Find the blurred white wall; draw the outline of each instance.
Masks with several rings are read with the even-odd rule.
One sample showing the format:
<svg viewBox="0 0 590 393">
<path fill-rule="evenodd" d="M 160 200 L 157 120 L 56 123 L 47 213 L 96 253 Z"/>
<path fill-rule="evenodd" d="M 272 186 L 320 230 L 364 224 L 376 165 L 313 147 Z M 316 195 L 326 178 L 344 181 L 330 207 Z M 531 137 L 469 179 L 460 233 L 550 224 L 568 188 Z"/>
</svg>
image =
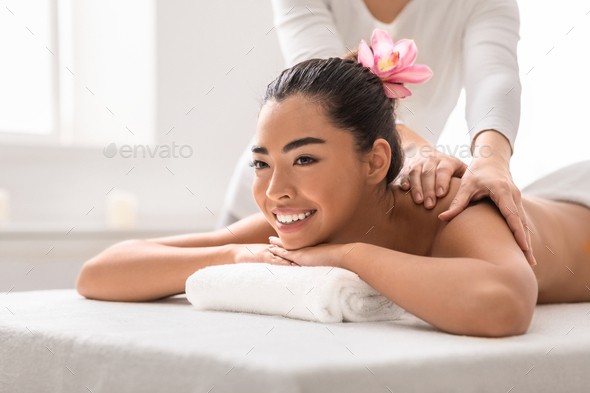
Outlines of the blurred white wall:
<svg viewBox="0 0 590 393">
<path fill-rule="evenodd" d="M 137 229 L 203 230 L 212 229 L 239 154 L 255 131 L 259 100 L 266 86 L 284 67 L 273 24 L 270 1 L 240 1 L 197 2 L 185 0 L 171 2 L 157 1 L 111 1 L 73 2 L 71 18 L 72 46 L 68 64 L 60 64 L 62 76 L 71 87 L 73 118 L 62 126 L 73 130 L 67 141 L 71 146 L 34 146 L 0 143 L 0 186 L 10 193 L 10 228 L 51 228 L 80 230 L 84 228 L 102 229 L 107 223 L 106 194 L 113 188 L 134 194 L 137 198 Z M 124 144 L 149 145 L 153 152 L 157 145 L 188 145 L 193 150 L 189 158 L 141 157 L 105 157 L 102 150 L 111 143 L 119 148 Z"/>
<path fill-rule="evenodd" d="M 72 34 L 71 48 L 62 47 L 60 70 L 66 94 L 61 97 L 65 106 L 65 147 L 36 142 L 29 145 L 3 141 L 0 145 L 0 188 L 8 191 L 10 198 L 10 223 L 0 227 L 0 292 L 56 288 L 73 288 L 78 271 L 83 262 L 120 240 L 213 230 L 237 158 L 255 131 L 259 101 L 266 87 L 284 67 L 272 19 L 270 1 L 240 1 L 197 2 L 182 0 L 172 2 L 128 0 L 124 1 L 73 1 L 70 25 L 61 27 Z M 134 157 L 105 157 L 102 150 L 110 144 L 147 144 L 154 150 L 157 145 L 189 145 L 193 150 L 189 158 Z M 107 200 L 117 191 L 130 194 L 136 198 L 136 221 L 132 229 L 109 230 Z M 13 14 L 4 9 L 16 35 L 22 29 L 45 54 L 46 44 L 24 28 L 32 22 L 23 12 L 18 12 L 18 2 L 8 2 Z"/>
</svg>

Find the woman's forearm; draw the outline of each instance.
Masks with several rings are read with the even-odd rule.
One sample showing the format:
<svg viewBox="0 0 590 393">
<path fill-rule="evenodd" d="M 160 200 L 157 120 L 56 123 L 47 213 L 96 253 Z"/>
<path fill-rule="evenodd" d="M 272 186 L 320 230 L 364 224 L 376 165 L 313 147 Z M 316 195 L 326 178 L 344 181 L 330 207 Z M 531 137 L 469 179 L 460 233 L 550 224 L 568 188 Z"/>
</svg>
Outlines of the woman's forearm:
<svg viewBox="0 0 590 393">
<path fill-rule="evenodd" d="M 478 259 L 470 258 L 448 258 L 426 257 L 404 253 L 365 243 L 353 243 L 354 247 L 341 261 L 343 268 L 353 271 L 363 280 L 380 293 L 405 310 L 444 331 L 456 334 L 494 337 L 525 333 L 530 321 L 520 305 L 517 294 L 504 284 L 507 272 L 497 265 Z"/>
<path fill-rule="evenodd" d="M 209 266 L 233 263 L 231 250 L 231 246 L 201 247 L 190 248 L 168 246 L 153 242 L 138 239 L 121 242 L 110 247 L 84 264 L 78 276 L 76 287 L 79 293 L 87 298 L 116 301 L 148 301 L 185 292 L 186 279 L 196 271 Z"/>
</svg>

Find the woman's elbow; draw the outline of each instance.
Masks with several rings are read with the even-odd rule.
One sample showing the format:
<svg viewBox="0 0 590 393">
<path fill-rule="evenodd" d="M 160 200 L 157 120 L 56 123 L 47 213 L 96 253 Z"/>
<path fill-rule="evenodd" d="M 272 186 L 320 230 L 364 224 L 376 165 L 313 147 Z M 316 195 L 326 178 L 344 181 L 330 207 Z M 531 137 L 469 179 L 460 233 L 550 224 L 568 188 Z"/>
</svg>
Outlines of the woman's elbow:
<svg viewBox="0 0 590 393">
<path fill-rule="evenodd" d="M 535 308 L 537 296 L 536 294 L 521 288 L 517 290 L 508 286 L 499 286 L 489 297 L 489 317 L 486 324 L 482 328 L 483 330 L 482 335 L 488 337 L 505 337 L 525 334 L 530 326 Z"/>
<path fill-rule="evenodd" d="M 85 262 L 79 272 L 76 281 L 76 290 L 80 295 L 90 299 L 102 300 L 105 289 L 105 284 L 108 280 L 105 281 L 105 273 L 106 259 L 104 259 L 104 250 L 103 252 Z"/>
<path fill-rule="evenodd" d="M 92 273 L 90 272 L 91 268 L 88 260 L 82 267 L 82 268 L 78 274 L 78 278 L 76 280 L 76 291 L 81 295 L 89 299 L 94 299 L 94 292 L 92 289 Z"/>
<path fill-rule="evenodd" d="M 119 252 L 121 247 L 129 246 L 141 241 L 137 239 L 130 239 L 114 244 L 84 263 L 76 279 L 76 290 L 80 295 L 90 299 L 95 299 L 102 300 L 105 287 L 103 278 L 104 274 L 101 269 L 105 264 L 112 260 L 116 254 L 112 254 Z"/>
</svg>

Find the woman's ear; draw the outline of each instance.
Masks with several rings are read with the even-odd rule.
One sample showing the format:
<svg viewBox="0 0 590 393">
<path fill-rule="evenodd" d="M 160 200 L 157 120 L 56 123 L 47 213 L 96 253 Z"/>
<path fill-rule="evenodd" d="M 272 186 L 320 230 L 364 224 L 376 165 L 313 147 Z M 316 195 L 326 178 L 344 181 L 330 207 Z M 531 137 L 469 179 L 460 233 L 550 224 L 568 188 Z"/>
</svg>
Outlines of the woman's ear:
<svg viewBox="0 0 590 393">
<path fill-rule="evenodd" d="M 389 144 L 385 139 L 379 138 L 374 142 L 372 151 L 368 153 L 368 166 L 367 181 L 371 184 L 378 184 L 385 178 L 389 169 L 391 160 L 391 149 Z"/>
</svg>

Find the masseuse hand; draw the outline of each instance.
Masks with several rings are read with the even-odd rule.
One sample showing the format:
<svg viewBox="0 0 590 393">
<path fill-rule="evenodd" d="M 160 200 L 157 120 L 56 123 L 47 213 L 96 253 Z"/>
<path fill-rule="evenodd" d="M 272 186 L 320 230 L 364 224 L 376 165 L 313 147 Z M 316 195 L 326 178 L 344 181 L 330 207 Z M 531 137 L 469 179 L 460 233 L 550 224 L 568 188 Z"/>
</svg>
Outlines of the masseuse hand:
<svg viewBox="0 0 590 393">
<path fill-rule="evenodd" d="M 492 149 L 480 154 L 474 154 L 468 169 L 463 176 L 457 193 L 448 210 L 440 214 L 439 218 L 444 221 L 449 221 L 465 209 L 471 200 L 478 200 L 487 196 L 495 203 L 507 222 L 530 265 L 534 267 L 536 263 L 533 253 L 530 232 L 527 226 L 526 214 L 522 204 L 521 193 L 514 183 L 509 169 L 510 147 L 508 140 L 501 134 L 493 130 L 485 130 L 478 139 L 474 151 L 477 151 L 479 146 L 492 146 Z"/>
<path fill-rule="evenodd" d="M 419 204 L 424 202 L 424 206 L 428 209 L 433 208 L 436 204 L 437 197 L 442 197 L 446 195 L 449 189 L 451 177 L 461 177 L 465 172 L 467 165 L 457 158 L 436 150 L 430 145 L 423 145 L 419 148 L 415 148 L 417 144 L 413 143 L 405 148 L 406 156 L 400 179 L 400 184 L 401 188 L 410 192 L 414 201 Z"/>
</svg>

